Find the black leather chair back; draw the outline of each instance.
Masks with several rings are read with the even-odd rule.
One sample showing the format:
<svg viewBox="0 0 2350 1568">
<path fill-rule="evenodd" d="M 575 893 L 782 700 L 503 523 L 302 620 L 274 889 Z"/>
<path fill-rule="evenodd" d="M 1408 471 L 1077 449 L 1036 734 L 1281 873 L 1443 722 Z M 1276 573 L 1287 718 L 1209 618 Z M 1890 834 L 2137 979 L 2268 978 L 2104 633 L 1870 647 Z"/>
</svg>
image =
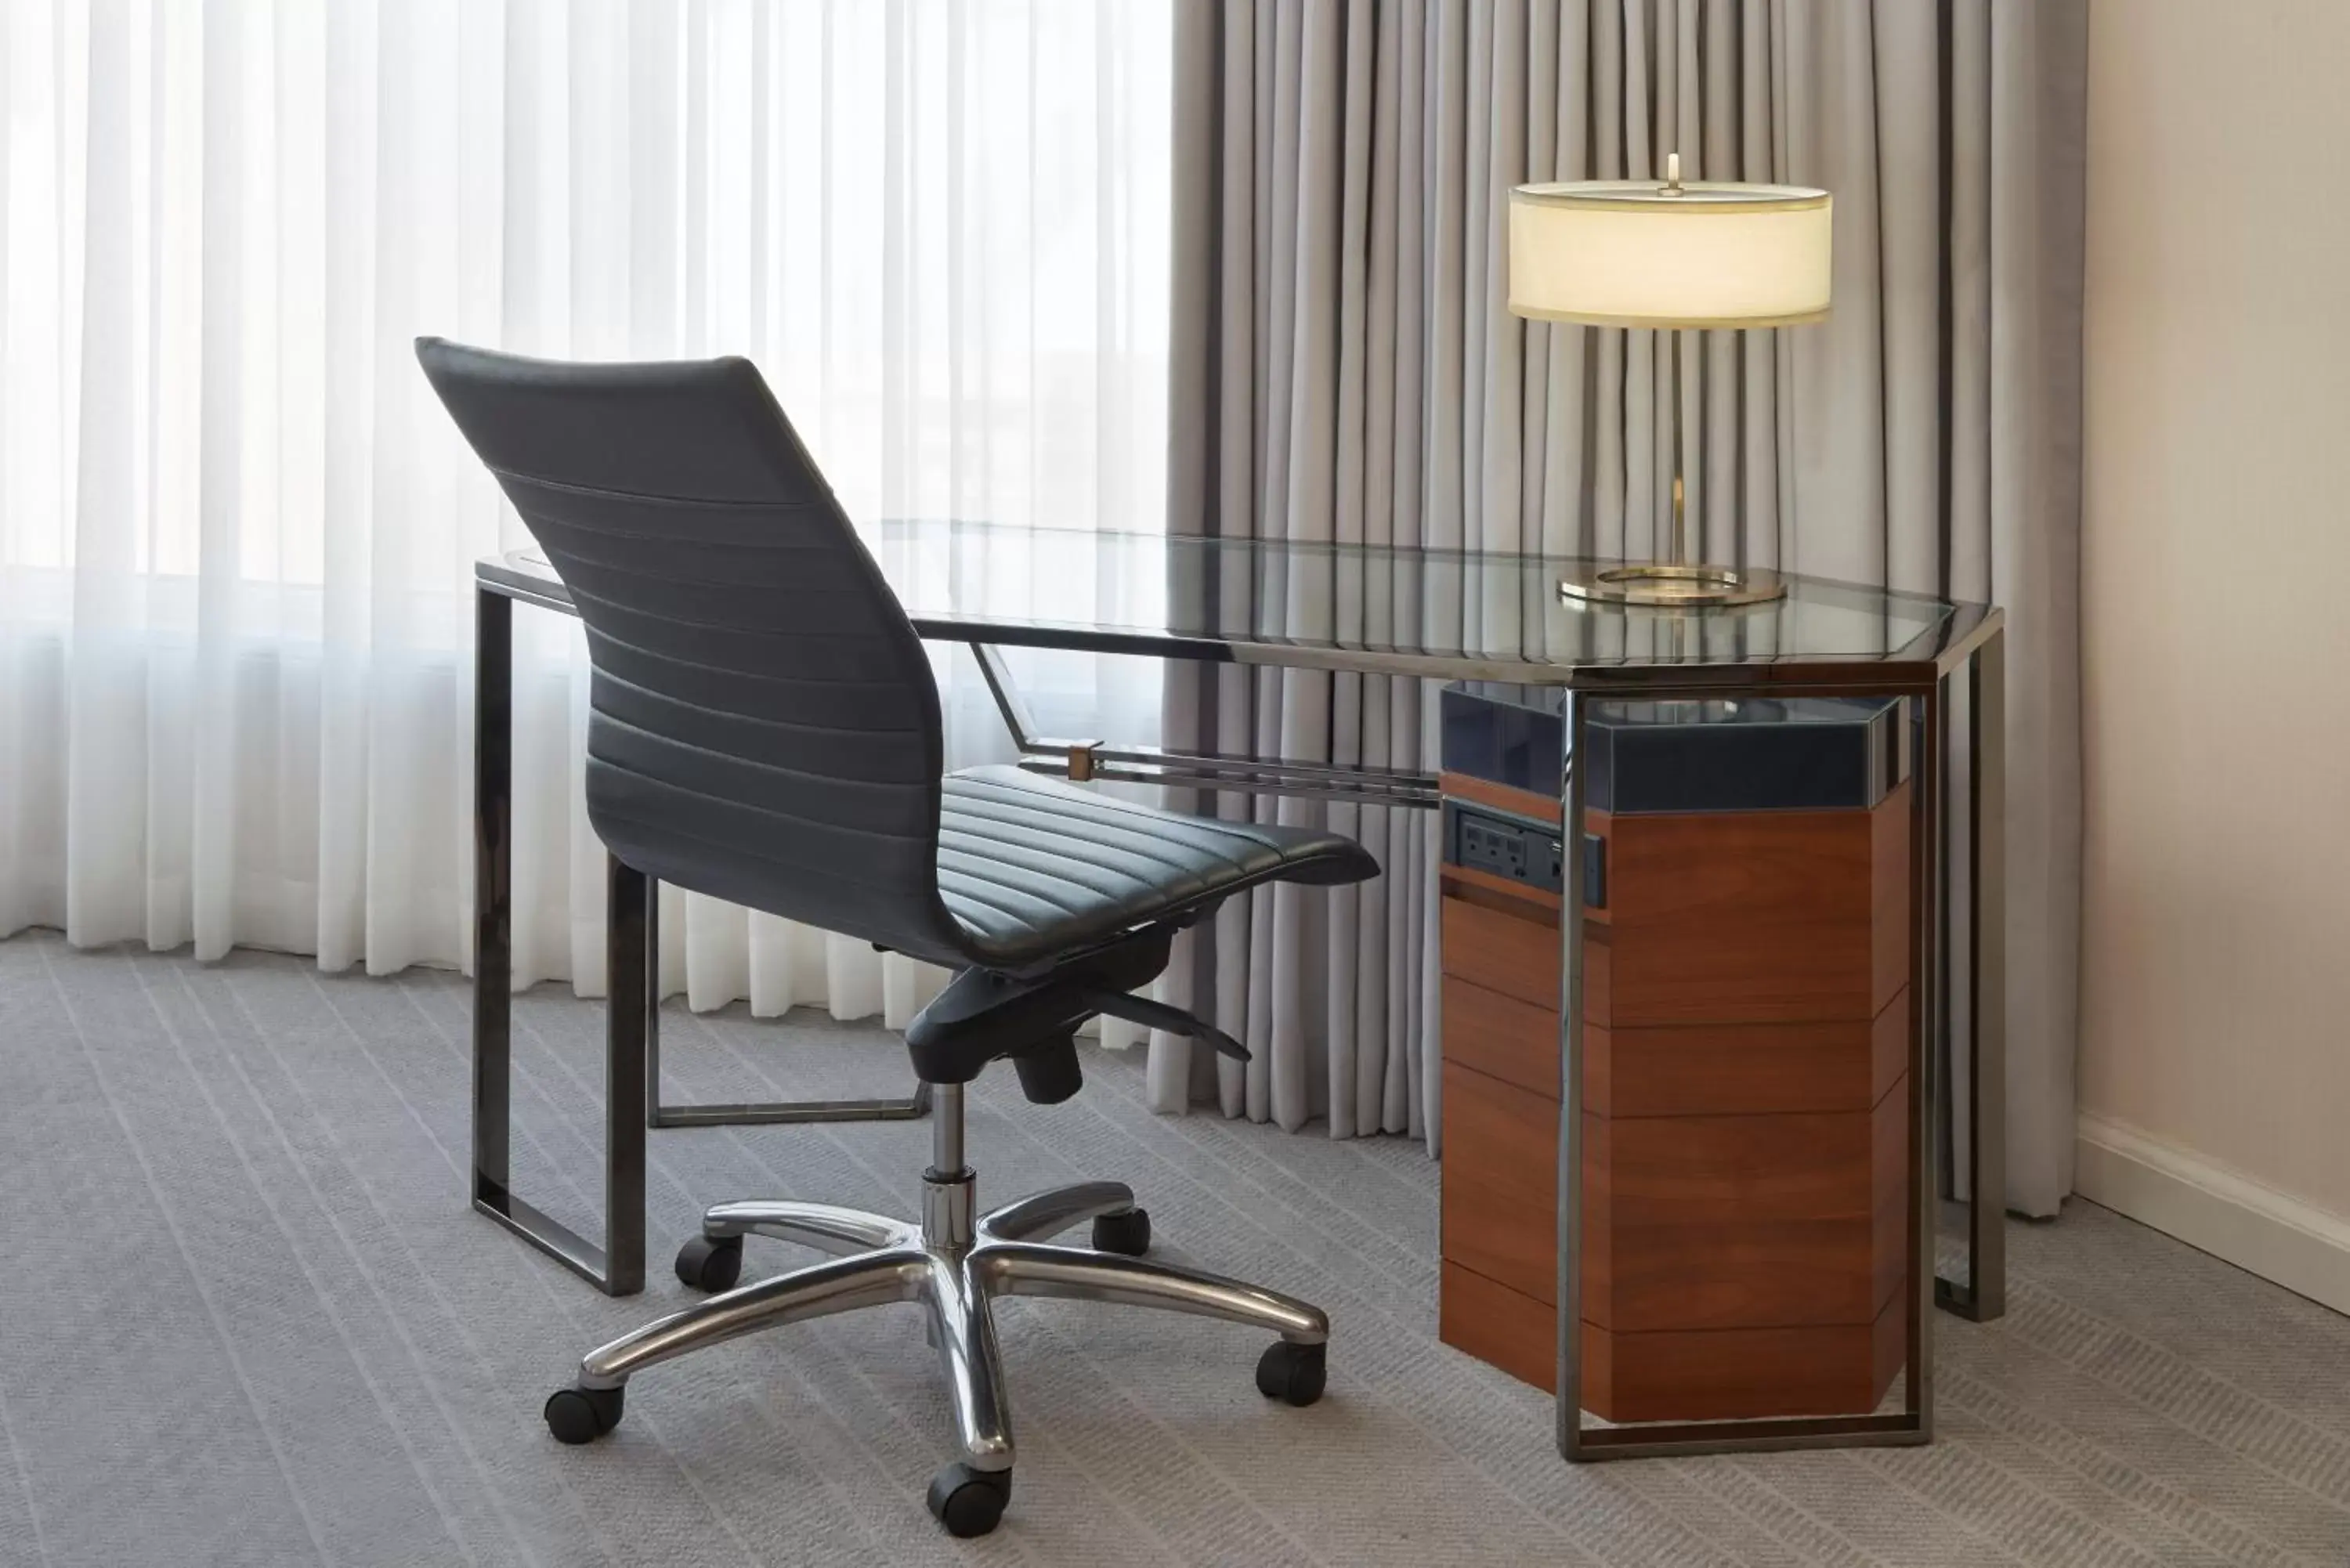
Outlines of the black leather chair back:
<svg viewBox="0 0 2350 1568">
<path fill-rule="evenodd" d="M 942 751 L 938 696 L 925 651 L 892 593 L 754 365 L 739 358 L 682 363 L 569 364 L 493 353 L 427 337 L 416 346 L 424 371 L 467 440 L 494 474 L 569 591 L 584 622 L 593 669 L 586 794 L 595 831 L 623 862 L 660 880 L 941 962 L 961 962 L 963 939 L 936 890 Z"/>
</svg>

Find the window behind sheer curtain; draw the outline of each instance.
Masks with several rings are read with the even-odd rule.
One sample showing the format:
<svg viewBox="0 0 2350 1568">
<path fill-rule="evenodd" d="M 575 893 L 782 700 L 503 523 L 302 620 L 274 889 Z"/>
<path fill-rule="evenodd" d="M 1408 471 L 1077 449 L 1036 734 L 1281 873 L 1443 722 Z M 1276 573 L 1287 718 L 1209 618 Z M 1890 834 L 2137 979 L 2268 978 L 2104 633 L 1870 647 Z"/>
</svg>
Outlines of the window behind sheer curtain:
<svg viewBox="0 0 2350 1568">
<path fill-rule="evenodd" d="M 1150 530 L 1163 516 L 1169 156 L 1167 0 L 7 0 L 0 18 L 0 928 L 63 923 L 78 940 L 276 944 L 377 969 L 466 957 L 472 559 L 525 535 L 427 393 L 409 348 L 419 332 L 563 358 L 747 355 L 758 363 L 857 519 L 938 514 Z M 582 669 L 572 629 L 525 612 L 517 702 L 517 975 L 599 981 L 600 857 L 575 803 Z M 879 966 L 777 923 L 687 899 L 669 976 L 702 1002 L 824 1001 L 848 1013 L 880 1005 Z M 1156 731 L 1156 676 L 1075 659 L 1029 668 L 1046 712 L 1097 712 L 1120 736 Z M 1098 572 L 1034 587 L 1075 612 L 1153 609 L 1158 587 Z M 954 662 L 941 665 L 962 756 L 1001 745 Z"/>
</svg>

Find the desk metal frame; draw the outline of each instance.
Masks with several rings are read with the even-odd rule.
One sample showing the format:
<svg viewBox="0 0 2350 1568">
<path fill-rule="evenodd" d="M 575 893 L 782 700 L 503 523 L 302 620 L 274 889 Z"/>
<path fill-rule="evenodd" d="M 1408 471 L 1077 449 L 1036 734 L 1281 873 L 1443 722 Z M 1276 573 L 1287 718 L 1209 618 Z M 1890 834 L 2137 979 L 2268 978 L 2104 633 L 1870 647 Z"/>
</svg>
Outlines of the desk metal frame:
<svg viewBox="0 0 2350 1568">
<path fill-rule="evenodd" d="M 1863 1415 L 1586 1427 L 1581 1409 L 1581 1108 L 1583 1095 L 1582 878 L 1567 877 L 1563 890 L 1562 1102 L 1558 1161 L 1559 1267 L 1556 1446 L 1571 1461 L 1829 1447 L 1922 1445 L 1932 1438 L 1932 1308 L 1978 1322 L 2004 1314 L 2004 645 L 2001 611 L 1963 610 L 1918 659 L 1871 664 L 1802 661 L 1705 668 L 1658 665 L 1576 671 L 1567 708 L 1569 764 L 1563 784 L 1565 823 L 1584 821 L 1584 782 L 1570 759 L 1582 753 L 1589 703 L 1596 700 L 1704 700 L 1804 696 L 1897 697 L 1904 701 L 1912 756 L 1909 1124 L 1910 1251 L 1914 1273 L 1900 1411 Z M 1940 1279 L 1934 1262 L 1939 1203 L 1938 1108 L 1950 1025 L 1943 772 L 1950 749 L 1949 685 L 1960 678 L 1970 682 L 1970 984 L 1969 1272 L 1964 1283 Z"/>
<path fill-rule="evenodd" d="M 1580 1312 L 1581 887 L 1566 877 L 1562 995 L 1557 1447 L 1570 1460 L 1834 1446 L 1923 1444 L 1932 1436 L 1931 1308 L 1985 1322 L 2004 1313 L 2004 615 L 1994 607 L 1960 605 L 1940 625 L 1888 658 L 1565 665 L 1514 658 L 1305 647 L 1274 639 L 1183 636 L 948 616 L 911 617 L 923 639 L 970 645 L 1025 768 L 1081 780 L 1106 779 L 1424 807 L 1438 804 L 1435 778 L 1424 774 L 1192 753 L 1038 735 L 999 652 L 1016 646 L 1442 680 L 1493 680 L 1568 688 L 1569 764 L 1560 784 L 1565 823 L 1583 820 L 1582 780 L 1575 768 L 1590 701 L 1885 695 L 1904 699 L 1913 749 L 1910 1136 L 1911 1254 L 1915 1273 L 1902 1410 L 1865 1416 L 1586 1428 L 1580 1409 Z M 517 601 L 572 615 L 568 596 L 543 565 L 511 556 L 478 563 L 473 1205 L 613 1296 L 633 1293 L 644 1284 L 646 1133 L 648 1127 L 920 1116 L 928 1098 L 672 1106 L 659 1100 L 657 889 L 648 877 L 609 862 L 605 1241 L 599 1248 L 515 1194 L 510 1188 L 511 1018 L 512 607 Z M 1950 750 L 1951 687 L 1968 682 L 1970 983 L 1968 1270 L 1964 1282 L 1940 1279 L 1935 1266 L 1939 1097 L 1950 1030 L 1944 767 Z"/>
<path fill-rule="evenodd" d="M 516 601 L 574 615 L 558 585 L 513 573 L 494 581 L 487 564 L 478 572 L 475 764 L 476 954 L 474 982 L 473 1203 L 477 1208 L 610 1296 L 635 1294 L 644 1287 L 646 1131 L 652 1128 L 915 1118 L 930 1109 L 931 1085 L 920 1083 L 904 1097 L 681 1105 L 665 1102 L 660 1096 L 658 883 L 608 855 L 605 1242 L 592 1242 L 514 1193 L 511 1184 L 511 1021 L 512 610 Z"/>
</svg>

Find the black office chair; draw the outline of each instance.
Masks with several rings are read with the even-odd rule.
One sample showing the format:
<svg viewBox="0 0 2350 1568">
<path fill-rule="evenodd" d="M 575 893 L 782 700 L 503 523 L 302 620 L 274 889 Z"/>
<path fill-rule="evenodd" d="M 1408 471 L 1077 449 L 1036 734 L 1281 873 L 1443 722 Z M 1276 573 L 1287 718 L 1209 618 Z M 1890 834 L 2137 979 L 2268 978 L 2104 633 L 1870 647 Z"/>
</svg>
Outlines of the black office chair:
<svg viewBox="0 0 2350 1568">
<path fill-rule="evenodd" d="M 940 707 L 928 658 L 890 590 L 755 369 L 747 361 L 586 365 L 525 359 L 422 338 L 417 353 L 433 388 L 545 549 L 584 620 L 593 669 L 586 789 L 592 825 L 614 855 L 648 876 L 960 971 L 905 1035 L 918 1077 L 933 1087 L 934 1143 L 919 1224 L 808 1201 L 750 1201 L 714 1206 L 677 1259 L 687 1284 L 722 1293 L 594 1350 L 544 1412 L 556 1438 L 584 1444 L 618 1425 L 628 1377 L 685 1353 L 779 1324 L 892 1303 L 922 1303 L 950 1390 L 961 1455 L 932 1480 L 929 1506 L 957 1536 L 993 1530 L 1008 1499 L 1014 1452 L 990 1298 L 1004 1294 L 1061 1296 L 1202 1314 L 1275 1331 L 1256 1378 L 1264 1395 L 1305 1406 L 1323 1391 L 1326 1316 L 1295 1298 L 1188 1269 L 1144 1261 L 1149 1222 L 1127 1185 L 1096 1181 L 1033 1196 L 980 1216 L 963 1152 L 963 1086 L 994 1059 L 1011 1058 L 1028 1099 L 1056 1104 L 1081 1085 L 1073 1032 L 1099 1013 L 1201 1038 L 1243 1057 L 1242 1045 L 1191 1014 L 1129 994 L 1164 970 L 1173 936 L 1238 890 L 1269 880 L 1344 885 L 1378 875 L 1365 849 L 1331 833 L 1211 820 L 1131 804 L 1002 766 L 943 773 Z M 737 1290 L 743 1236 L 793 1240 L 837 1256 Z M 1089 1220 L 1092 1247 L 1045 1245 L 1043 1240 Z"/>
</svg>

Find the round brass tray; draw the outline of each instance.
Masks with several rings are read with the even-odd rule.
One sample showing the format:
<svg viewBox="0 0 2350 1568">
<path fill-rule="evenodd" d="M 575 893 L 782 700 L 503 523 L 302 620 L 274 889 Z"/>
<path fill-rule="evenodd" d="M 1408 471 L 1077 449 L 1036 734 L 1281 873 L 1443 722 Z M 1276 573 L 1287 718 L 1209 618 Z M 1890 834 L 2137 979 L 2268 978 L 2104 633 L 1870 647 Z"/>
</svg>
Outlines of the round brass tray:
<svg viewBox="0 0 2350 1568">
<path fill-rule="evenodd" d="M 1595 604 L 1670 608 L 1700 608 L 1762 603 L 1785 597 L 1787 582 L 1775 571 L 1703 565 L 1630 564 L 1599 569 L 1587 576 L 1562 578 L 1558 592 L 1568 600 Z"/>
</svg>

